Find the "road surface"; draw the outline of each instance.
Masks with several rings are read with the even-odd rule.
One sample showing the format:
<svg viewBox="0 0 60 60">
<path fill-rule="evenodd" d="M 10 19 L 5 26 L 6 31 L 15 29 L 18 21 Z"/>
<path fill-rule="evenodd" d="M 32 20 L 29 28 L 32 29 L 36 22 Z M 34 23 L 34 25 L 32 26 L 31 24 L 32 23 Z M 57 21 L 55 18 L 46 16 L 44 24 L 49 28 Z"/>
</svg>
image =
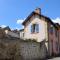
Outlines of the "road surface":
<svg viewBox="0 0 60 60">
<path fill-rule="evenodd" d="M 47 59 L 50 60 L 60 60 L 60 57 L 55 57 L 57 58 Z"/>
</svg>

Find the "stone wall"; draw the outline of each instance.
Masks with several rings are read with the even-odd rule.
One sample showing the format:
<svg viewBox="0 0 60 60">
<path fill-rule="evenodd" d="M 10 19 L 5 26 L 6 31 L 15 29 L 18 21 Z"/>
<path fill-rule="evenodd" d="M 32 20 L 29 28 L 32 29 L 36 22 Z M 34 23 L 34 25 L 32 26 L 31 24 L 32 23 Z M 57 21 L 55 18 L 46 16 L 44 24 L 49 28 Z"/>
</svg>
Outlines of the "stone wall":
<svg viewBox="0 0 60 60">
<path fill-rule="evenodd" d="M 29 60 L 42 59 L 46 57 L 46 47 L 44 43 L 40 43 L 42 44 L 35 42 L 21 42 L 20 45 L 20 50 L 21 56 L 22 56 L 24 60 Z"/>
<path fill-rule="evenodd" d="M 3 49 L 1 47 L 2 51 L 4 51 L 5 53 L 3 53 L 4 56 L 4 58 L 6 58 L 12 56 L 11 53 L 14 53 L 15 55 L 13 55 L 13 58 L 16 58 L 14 56 L 17 56 L 18 57 L 20 56 L 20 57 L 22 60 L 39 60 L 39 59 L 42 59 L 46 57 L 46 46 L 45 46 L 45 42 L 44 41 L 40 43 L 39 42 L 35 42 L 35 41 L 29 41 L 29 40 L 26 41 L 26 40 L 25 41 L 20 39 L 17 39 L 15 38 L 15 39 L 13 39 L 11 38 L 11 39 L 10 38 L 3 38 L 3 39 L 0 39 L 0 42 L 3 43 L 4 46 L 6 45 L 6 49 L 3 48 Z M 2 52 L 1 53 L 2 54 Z M 17 53 L 17 52 L 19 52 Z M 6 57 L 6 56 L 8 56 Z M 18 58 L 17 59 L 18 60 Z M 0 50 L 1 51 L 1 50 Z M 14 52 L 15 51 L 15 52 Z M 8 52 L 9 52 L 9 53 Z M 8 53 L 8 54 L 7 54 Z M 18 56 L 17 55 L 18 55 Z M 3 57 L 3 56 L 2 56 Z"/>
</svg>

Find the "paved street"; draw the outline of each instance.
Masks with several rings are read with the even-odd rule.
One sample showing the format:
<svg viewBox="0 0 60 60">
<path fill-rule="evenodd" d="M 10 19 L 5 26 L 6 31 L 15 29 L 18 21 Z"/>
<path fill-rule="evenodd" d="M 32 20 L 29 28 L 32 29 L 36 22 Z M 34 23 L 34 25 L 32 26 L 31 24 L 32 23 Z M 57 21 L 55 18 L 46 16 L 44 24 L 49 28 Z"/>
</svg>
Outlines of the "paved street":
<svg viewBox="0 0 60 60">
<path fill-rule="evenodd" d="M 60 57 L 55 57 L 57 58 L 47 59 L 50 60 L 60 60 Z"/>
</svg>

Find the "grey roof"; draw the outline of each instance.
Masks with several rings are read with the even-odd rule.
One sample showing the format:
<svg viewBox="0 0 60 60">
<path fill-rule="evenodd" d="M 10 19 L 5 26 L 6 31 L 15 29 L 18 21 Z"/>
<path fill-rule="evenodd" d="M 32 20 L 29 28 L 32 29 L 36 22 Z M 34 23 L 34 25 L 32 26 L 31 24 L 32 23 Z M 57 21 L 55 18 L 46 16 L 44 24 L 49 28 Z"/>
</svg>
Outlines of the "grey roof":
<svg viewBox="0 0 60 60">
<path fill-rule="evenodd" d="M 8 26 L 2 29 L 7 30 L 11 31 L 10 27 Z"/>
</svg>

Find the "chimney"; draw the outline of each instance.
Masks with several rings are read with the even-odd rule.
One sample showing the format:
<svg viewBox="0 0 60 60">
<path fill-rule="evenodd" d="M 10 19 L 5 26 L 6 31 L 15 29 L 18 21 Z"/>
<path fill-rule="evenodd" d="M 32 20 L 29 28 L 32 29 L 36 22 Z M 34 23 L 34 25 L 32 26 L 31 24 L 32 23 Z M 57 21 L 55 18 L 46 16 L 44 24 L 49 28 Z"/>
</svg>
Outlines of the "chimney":
<svg viewBox="0 0 60 60">
<path fill-rule="evenodd" d="M 38 8 L 37 9 L 36 8 L 34 12 L 38 14 L 41 14 L 41 10 L 42 9 Z"/>
</svg>

